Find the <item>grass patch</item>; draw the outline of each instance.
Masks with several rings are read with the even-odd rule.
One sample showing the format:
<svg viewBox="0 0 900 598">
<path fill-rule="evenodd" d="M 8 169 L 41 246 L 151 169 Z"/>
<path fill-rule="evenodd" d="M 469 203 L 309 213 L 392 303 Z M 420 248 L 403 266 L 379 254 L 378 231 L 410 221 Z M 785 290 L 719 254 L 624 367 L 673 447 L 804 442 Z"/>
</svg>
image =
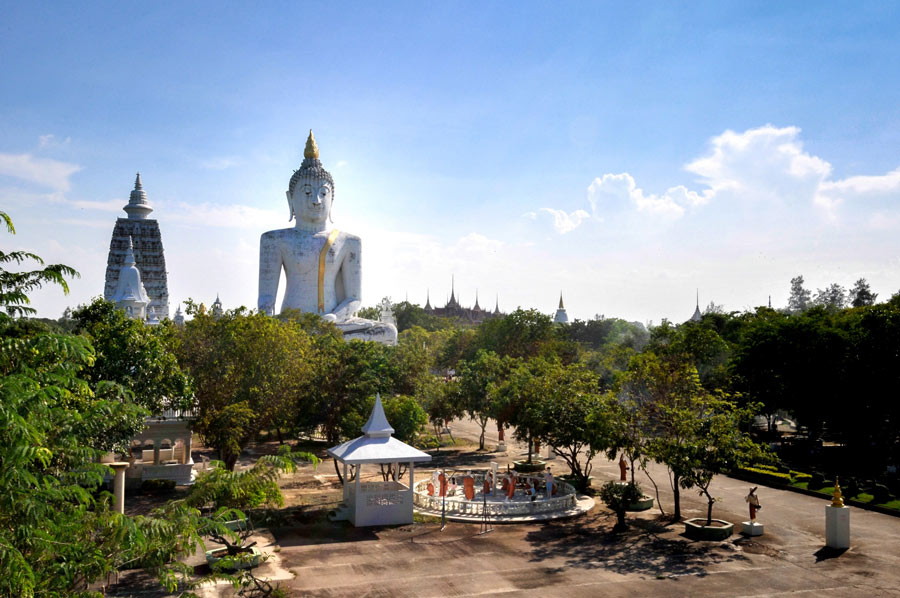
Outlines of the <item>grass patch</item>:
<svg viewBox="0 0 900 598">
<path fill-rule="evenodd" d="M 441 523 L 441 518 L 435 516 L 423 514 L 417 513 L 419 512 L 414 512 L 413 519 L 414 523 Z"/>
<path fill-rule="evenodd" d="M 794 482 L 791 484 L 793 487 L 800 488 L 805 490 L 809 490 L 808 486 L 809 482 L 807 481 L 797 481 L 799 482 Z"/>
<path fill-rule="evenodd" d="M 900 499 L 896 499 L 883 504 L 877 505 L 877 506 L 900 511 Z"/>
</svg>

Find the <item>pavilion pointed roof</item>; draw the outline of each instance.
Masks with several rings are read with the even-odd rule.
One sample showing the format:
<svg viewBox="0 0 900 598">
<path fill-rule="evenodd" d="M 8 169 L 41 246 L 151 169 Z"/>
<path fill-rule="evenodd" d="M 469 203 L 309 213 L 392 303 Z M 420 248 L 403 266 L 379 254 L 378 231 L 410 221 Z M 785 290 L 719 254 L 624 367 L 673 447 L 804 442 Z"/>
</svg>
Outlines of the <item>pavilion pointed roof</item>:
<svg viewBox="0 0 900 598">
<path fill-rule="evenodd" d="M 379 393 L 376 397 L 375 404 L 368 420 L 362 429 L 364 435 L 328 449 L 327 453 L 332 457 L 345 463 L 353 464 L 407 462 L 417 462 L 430 461 L 432 456 L 392 437 L 394 430 L 387 421 Z"/>
<path fill-rule="evenodd" d="M 362 429 L 363 433 L 369 437 L 387 437 L 392 435 L 395 431 L 388 422 L 385 415 L 379 392 L 376 396 L 376 400 L 371 414 L 368 420 Z"/>
</svg>

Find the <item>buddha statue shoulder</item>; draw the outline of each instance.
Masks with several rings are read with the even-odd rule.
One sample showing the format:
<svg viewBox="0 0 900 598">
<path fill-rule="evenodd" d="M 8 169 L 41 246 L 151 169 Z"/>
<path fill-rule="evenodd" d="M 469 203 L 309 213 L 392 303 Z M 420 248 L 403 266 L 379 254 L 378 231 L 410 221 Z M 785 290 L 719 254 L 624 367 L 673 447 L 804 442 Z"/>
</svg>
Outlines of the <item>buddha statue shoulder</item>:
<svg viewBox="0 0 900 598">
<path fill-rule="evenodd" d="M 260 255 L 258 309 L 273 316 L 282 270 L 286 285 L 281 310 L 295 309 L 318 314 L 326 320 L 332 322 L 343 332 L 345 339 L 373 340 L 386 344 L 396 344 L 397 330 L 391 323 L 368 320 L 355 316 L 361 305 L 361 241 L 359 237 L 327 226 L 334 196 L 334 180 L 321 164 L 315 138 L 310 130 L 301 167 L 293 173 L 286 193 L 291 220 L 295 220 L 295 227 L 270 231 L 263 234 L 260 241 Z"/>
</svg>

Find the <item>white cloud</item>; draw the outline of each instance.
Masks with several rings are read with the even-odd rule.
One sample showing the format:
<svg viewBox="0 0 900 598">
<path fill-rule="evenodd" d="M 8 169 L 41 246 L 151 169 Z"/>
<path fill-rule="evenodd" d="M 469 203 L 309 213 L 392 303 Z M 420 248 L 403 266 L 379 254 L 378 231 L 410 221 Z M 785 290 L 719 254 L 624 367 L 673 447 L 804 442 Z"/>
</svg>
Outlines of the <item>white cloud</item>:
<svg viewBox="0 0 900 598">
<path fill-rule="evenodd" d="M 81 209 L 111 212 L 118 212 L 122 210 L 123 206 L 127 204 L 127 200 L 115 199 L 103 201 L 79 200 L 70 200 L 64 199 L 63 202 L 73 207 Z"/>
<path fill-rule="evenodd" d="M 169 203 L 163 202 L 159 204 L 161 210 L 165 210 L 165 220 L 169 222 L 207 227 L 217 227 L 247 229 L 257 231 L 263 231 L 272 229 L 274 224 L 283 223 L 284 228 L 291 225 L 287 222 L 288 214 L 286 205 L 284 211 L 266 210 L 240 204 L 226 205 L 218 205 L 209 203 L 191 204 L 181 202 Z"/>
<path fill-rule="evenodd" d="M 569 232 L 591 217 L 610 213 L 615 206 L 630 205 L 639 213 L 672 220 L 712 202 L 768 202 L 789 208 L 816 206 L 829 221 L 838 220 L 838 208 L 845 203 L 853 203 L 855 210 L 866 209 L 868 201 L 885 200 L 895 202 L 900 191 L 900 168 L 882 175 L 850 177 L 831 181 L 832 167 L 829 162 L 804 150 L 798 126 L 778 127 L 768 125 L 740 132 L 728 130 L 710 139 L 708 152 L 686 164 L 684 170 L 699 176 L 698 182 L 705 188 L 692 190 L 683 185 L 676 185 L 659 194 L 645 192 L 629 173 L 608 173 L 595 179 L 588 188 L 587 198 L 591 208 L 590 214 L 582 210 L 569 213 L 549 206 L 523 215 L 534 220 L 540 212 L 553 216 L 556 231 L 561 234 Z M 893 212 L 873 212 L 868 217 L 869 226 L 882 229 L 894 225 Z"/>
<path fill-rule="evenodd" d="M 606 174 L 594 180 L 588 188 L 588 197 L 593 213 L 601 212 L 609 206 L 605 204 L 617 204 L 626 201 L 631 203 L 641 212 L 673 218 L 679 217 L 684 214 L 684 209 L 677 200 L 686 201 L 693 205 L 701 202 L 698 195 L 682 187 L 674 187 L 662 195 L 646 194 L 641 188 L 637 187 L 634 179 L 628 172 L 618 174 Z"/>
<path fill-rule="evenodd" d="M 582 224 L 586 219 L 590 218 L 590 213 L 580 209 L 576 210 L 571 213 L 567 213 L 563 210 L 559 210 L 550 208 L 540 208 L 540 212 L 546 213 L 551 215 L 554 221 L 554 228 L 558 233 L 563 234 L 570 232 Z"/>
<path fill-rule="evenodd" d="M 48 134 L 44 135 L 40 135 L 38 145 L 39 149 L 44 149 L 50 147 L 58 147 L 68 145 L 71 141 L 71 137 L 67 137 L 61 140 L 57 138 L 52 134 Z"/>
<path fill-rule="evenodd" d="M 37 184 L 60 191 L 67 191 L 71 188 L 69 177 L 82 169 L 78 165 L 46 158 L 37 158 L 29 154 L 12 154 L 0 153 L 0 174 L 12 177 Z"/>
<path fill-rule="evenodd" d="M 217 157 L 205 160 L 200 162 L 200 166 L 205 169 L 214 170 L 225 170 L 239 165 L 240 161 L 238 158 L 225 156 L 226 157 Z"/>
</svg>

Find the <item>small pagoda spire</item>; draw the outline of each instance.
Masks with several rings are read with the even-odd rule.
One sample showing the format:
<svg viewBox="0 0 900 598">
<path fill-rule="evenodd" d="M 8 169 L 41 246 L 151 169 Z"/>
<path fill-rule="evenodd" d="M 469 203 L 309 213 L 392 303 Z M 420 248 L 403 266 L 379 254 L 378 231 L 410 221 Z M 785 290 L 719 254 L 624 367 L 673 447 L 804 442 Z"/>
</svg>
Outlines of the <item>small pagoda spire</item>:
<svg viewBox="0 0 900 598">
<path fill-rule="evenodd" d="M 311 128 L 306 143 L 304 151 L 304 158 L 313 159 L 319 159 L 319 150 Z"/>
<path fill-rule="evenodd" d="M 476 289 L 476 297 L 475 304 L 473 309 L 476 311 L 480 311 L 481 309 L 479 305 L 478 294 L 478 289 Z"/>
<path fill-rule="evenodd" d="M 424 307 L 425 311 L 432 310 L 432 307 L 430 303 L 430 289 L 426 289 L 426 303 Z"/>
<path fill-rule="evenodd" d="M 768 308 L 770 309 L 772 308 L 771 295 L 769 295 L 768 298 Z"/>
<path fill-rule="evenodd" d="M 455 274 L 451 274 L 451 293 L 450 298 L 448 302 L 448 306 L 450 305 L 454 305 L 458 302 L 455 296 Z"/>
<path fill-rule="evenodd" d="M 123 264 L 126 266 L 135 266 L 136 262 L 133 249 L 133 243 L 132 238 L 129 234 L 128 238 L 128 242 L 125 256 Z"/>
<path fill-rule="evenodd" d="M 363 433 L 369 437 L 390 437 L 395 431 L 390 425 L 387 420 L 380 397 L 380 393 L 377 393 L 375 403 L 371 414 L 368 420 L 362 429 Z"/>
<path fill-rule="evenodd" d="M 499 293 L 496 294 L 495 307 L 494 314 L 500 315 L 499 304 Z"/>
<path fill-rule="evenodd" d="M 560 293 L 560 297 L 558 309 L 565 309 L 563 301 L 563 299 L 562 290 Z"/>
</svg>

